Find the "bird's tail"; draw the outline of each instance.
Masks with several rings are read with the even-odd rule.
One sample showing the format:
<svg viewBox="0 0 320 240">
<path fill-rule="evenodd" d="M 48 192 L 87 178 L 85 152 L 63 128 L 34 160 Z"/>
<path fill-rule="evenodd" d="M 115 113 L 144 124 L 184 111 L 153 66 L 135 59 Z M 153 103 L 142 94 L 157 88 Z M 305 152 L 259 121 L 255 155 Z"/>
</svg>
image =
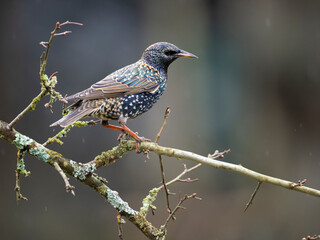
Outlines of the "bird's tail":
<svg viewBox="0 0 320 240">
<path fill-rule="evenodd" d="M 84 109 L 80 107 L 81 108 L 77 108 L 69 113 L 69 114 L 65 116 L 59 120 L 50 125 L 50 127 L 57 126 L 66 127 L 72 124 L 82 118 L 89 115 L 91 113 L 96 109 L 90 108 Z"/>
</svg>

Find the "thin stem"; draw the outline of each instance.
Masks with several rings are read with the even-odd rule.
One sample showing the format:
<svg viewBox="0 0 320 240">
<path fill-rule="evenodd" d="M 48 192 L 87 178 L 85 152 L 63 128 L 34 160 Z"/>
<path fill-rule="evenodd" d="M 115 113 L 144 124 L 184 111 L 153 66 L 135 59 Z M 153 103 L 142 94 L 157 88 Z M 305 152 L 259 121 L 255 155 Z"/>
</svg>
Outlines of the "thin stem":
<svg viewBox="0 0 320 240">
<path fill-rule="evenodd" d="M 171 213 L 169 198 L 169 193 L 166 182 L 165 181 L 165 177 L 164 170 L 163 166 L 162 157 L 161 155 L 157 155 L 159 156 L 159 160 L 161 172 L 162 184 L 164 185 L 162 185 L 165 191 L 166 196 L 167 208 L 168 212 Z"/>
<path fill-rule="evenodd" d="M 250 199 L 246 205 L 245 210 L 244 208 L 244 212 L 246 211 L 253 202 L 253 200 L 256 195 L 256 194 L 260 187 L 262 183 L 262 182 L 259 181 L 253 193 L 252 194 Z"/>
<path fill-rule="evenodd" d="M 37 104 L 47 93 L 47 89 L 42 89 L 38 96 L 34 98 L 30 104 L 20 113 L 9 123 L 8 127 L 11 128 L 20 120 L 21 120 L 26 113 L 30 111 L 34 110 Z"/>
<path fill-rule="evenodd" d="M 70 192 L 74 197 L 75 195 L 74 190 L 73 190 L 75 187 L 71 185 L 70 184 L 68 179 L 66 175 L 61 168 L 57 162 L 54 162 L 53 165 L 60 175 L 64 181 L 65 182 L 66 192 Z"/>
<path fill-rule="evenodd" d="M 163 122 L 155 139 L 155 143 L 158 143 L 159 139 L 166 124 L 167 120 L 168 117 L 171 111 L 170 112 L 170 107 L 168 106 L 165 111 L 164 118 Z"/>
</svg>

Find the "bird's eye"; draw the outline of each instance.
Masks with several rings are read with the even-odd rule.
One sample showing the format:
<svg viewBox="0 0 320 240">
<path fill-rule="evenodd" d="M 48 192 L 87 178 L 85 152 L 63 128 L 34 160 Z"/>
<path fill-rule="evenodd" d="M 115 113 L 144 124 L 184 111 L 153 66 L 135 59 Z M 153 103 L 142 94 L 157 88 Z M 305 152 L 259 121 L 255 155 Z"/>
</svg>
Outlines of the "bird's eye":
<svg viewBox="0 0 320 240">
<path fill-rule="evenodd" d="M 167 50 L 166 52 L 165 50 L 165 55 L 170 56 L 171 56 L 177 53 L 176 51 L 172 50 Z"/>
</svg>

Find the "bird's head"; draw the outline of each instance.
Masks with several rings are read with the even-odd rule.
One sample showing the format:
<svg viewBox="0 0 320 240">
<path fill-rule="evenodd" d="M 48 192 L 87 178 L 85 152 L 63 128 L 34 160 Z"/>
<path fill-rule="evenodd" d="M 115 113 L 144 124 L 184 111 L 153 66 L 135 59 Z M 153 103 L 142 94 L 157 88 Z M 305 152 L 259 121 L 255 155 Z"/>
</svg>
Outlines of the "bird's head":
<svg viewBox="0 0 320 240">
<path fill-rule="evenodd" d="M 167 71 L 168 66 L 176 59 L 180 57 L 185 57 L 198 58 L 198 57 L 190 53 L 180 49 L 176 46 L 170 43 L 164 42 L 160 42 L 153 44 L 150 46 L 144 51 L 142 55 L 142 59 L 153 66 L 158 68 L 162 68 Z"/>
</svg>

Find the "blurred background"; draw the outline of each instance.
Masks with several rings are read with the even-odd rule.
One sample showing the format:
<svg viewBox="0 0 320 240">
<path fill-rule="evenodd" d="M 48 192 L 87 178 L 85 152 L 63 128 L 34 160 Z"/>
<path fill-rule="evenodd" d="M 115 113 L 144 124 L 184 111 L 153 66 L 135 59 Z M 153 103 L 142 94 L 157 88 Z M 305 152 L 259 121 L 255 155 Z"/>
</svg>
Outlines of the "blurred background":
<svg viewBox="0 0 320 240">
<path fill-rule="evenodd" d="M 187 150 L 204 155 L 231 147 L 231 152 L 222 160 L 244 166 L 259 172 L 293 181 L 306 178 L 308 186 L 320 189 L 320 67 L 320 1 L 211 1 L 207 0 L 119 1 L 41 1 L 5 0 L 0 2 L 1 44 L 0 119 L 9 122 L 39 93 L 39 57 L 44 49 L 38 42 L 47 40 L 57 21 L 63 22 L 67 20 L 81 22 L 84 26 L 65 26 L 62 31 L 71 30 L 72 34 L 54 39 L 46 71 L 49 75 L 58 70 L 58 91 L 69 95 L 84 89 L 114 71 L 139 59 L 144 49 L 154 42 L 167 41 L 197 55 L 200 59 L 179 59 L 170 66 L 168 86 L 160 101 L 148 112 L 128 123 L 128 127 L 153 140 L 161 125 L 165 108 L 170 105 L 172 111 L 159 143 L 163 145 Z M 244 207 L 257 183 L 253 180 L 238 174 L 203 166 L 186 177 L 199 178 L 197 183 L 177 183 L 169 190 L 183 194 L 196 192 L 203 201 L 189 200 L 184 204 L 187 208 L 176 213 L 177 220 L 169 224 L 168 239 L 226 239 L 231 240 L 254 239 L 300 239 L 306 235 L 320 234 L 319 213 L 320 199 L 266 184 L 262 185 L 251 207 L 243 214 Z M 63 180 L 53 168 L 29 156 L 25 158 L 27 170 L 31 170 L 31 177 L 21 177 L 22 194 L 30 199 L 16 203 L 14 190 L 15 180 L 16 148 L 4 141 L 0 141 L 1 172 L 0 177 L 0 239 L 117 239 L 116 211 L 90 188 L 72 180 L 70 184 L 75 185 L 76 197 L 66 193 Z M 152 154 L 149 161 L 144 155 L 131 152 L 109 167 L 99 169 L 98 174 L 109 180 L 109 186 L 135 209 L 141 207 L 141 201 L 151 188 L 160 185 L 161 179 L 157 155 Z M 62 146 L 55 144 L 49 147 L 76 161 L 88 162 L 100 153 L 116 146 L 118 133 L 98 126 L 72 129 Z M 49 99 L 45 98 L 36 109 L 16 125 L 17 130 L 42 143 L 60 129 L 48 126 L 61 117 L 61 103 L 54 103 L 53 114 L 43 106 Z M 158 228 L 167 218 L 165 194 L 161 192 L 156 203 L 158 207 L 155 215 L 147 218 Z M 182 163 L 173 158 L 164 158 L 165 173 L 168 180 L 178 175 L 183 170 Z M 124 227 L 124 239 L 146 239 L 129 221 Z M 172 207 L 177 203 L 178 195 L 170 197 Z M 195 163 L 184 161 L 189 167 Z"/>
</svg>

